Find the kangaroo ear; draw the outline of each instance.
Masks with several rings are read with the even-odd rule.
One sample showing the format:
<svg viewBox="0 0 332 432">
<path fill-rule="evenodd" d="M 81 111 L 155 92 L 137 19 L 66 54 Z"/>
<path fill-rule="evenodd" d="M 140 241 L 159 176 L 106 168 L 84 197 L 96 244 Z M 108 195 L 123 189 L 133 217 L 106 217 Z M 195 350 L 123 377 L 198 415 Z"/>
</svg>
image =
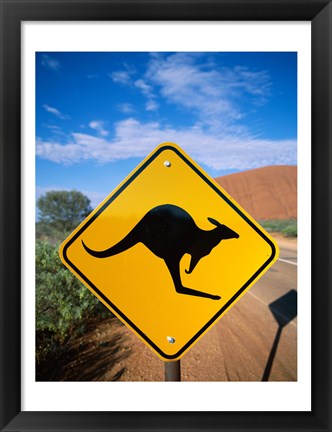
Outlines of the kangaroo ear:
<svg viewBox="0 0 332 432">
<path fill-rule="evenodd" d="M 213 224 L 218 227 L 220 227 L 223 225 L 220 223 L 216 220 L 210 217 L 208 217 L 208 220 Z"/>
</svg>

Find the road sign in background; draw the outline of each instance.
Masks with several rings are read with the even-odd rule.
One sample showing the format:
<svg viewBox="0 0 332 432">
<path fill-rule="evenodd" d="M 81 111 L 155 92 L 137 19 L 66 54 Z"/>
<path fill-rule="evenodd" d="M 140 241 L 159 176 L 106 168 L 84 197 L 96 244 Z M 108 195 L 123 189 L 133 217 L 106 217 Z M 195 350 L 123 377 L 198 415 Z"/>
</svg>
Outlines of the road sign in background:
<svg viewBox="0 0 332 432">
<path fill-rule="evenodd" d="M 111 310 L 165 361 L 178 360 L 245 292 L 277 259 L 278 247 L 274 240 L 216 183 L 187 155 L 177 145 L 166 143 L 157 147 L 80 225 L 64 242 L 60 249 L 60 256 L 64 264 Z"/>
</svg>

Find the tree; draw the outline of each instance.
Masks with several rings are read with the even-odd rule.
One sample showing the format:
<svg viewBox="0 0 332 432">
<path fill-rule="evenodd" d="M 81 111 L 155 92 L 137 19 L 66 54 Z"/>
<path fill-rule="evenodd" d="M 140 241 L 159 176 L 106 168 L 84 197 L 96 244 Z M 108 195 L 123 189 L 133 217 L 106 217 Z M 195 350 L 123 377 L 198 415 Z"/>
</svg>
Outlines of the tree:
<svg viewBox="0 0 332 432">
<path fill-rule="evenodd" d="M 40 377 L 43 370 L 51 374 L 50 363 L 66 349 L 66 343 L 86 330 L 89 320 L 93 319 L 97 321 L 113 315 L 109 311 L 60 261 L 58 249 L 59 245 L 53 246 L 48 241 L 36 241 L 36 296 L 35 300 L 36 322 L 36 337 L 37 381 Z"/>
<path fill-rule="evenodd" d="M 73 190 L 71 191 L 51 191 L 42 196 L 38 199 L 37 204 L 40 214 L 39 216 L 40 222 L 49 224 L 54 228 L 59 230 L 68 231 L 73 230 L 91 211 L 90 200 L 85 195 L 78 191 Z"/>
</svg>

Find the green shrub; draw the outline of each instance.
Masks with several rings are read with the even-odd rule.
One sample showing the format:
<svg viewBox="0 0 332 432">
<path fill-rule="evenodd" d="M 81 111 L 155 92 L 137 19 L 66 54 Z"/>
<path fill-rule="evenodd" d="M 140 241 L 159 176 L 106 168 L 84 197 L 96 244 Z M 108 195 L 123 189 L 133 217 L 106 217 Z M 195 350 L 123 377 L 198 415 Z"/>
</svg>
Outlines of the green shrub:
<svg viewBox="0 0 332 432">
<path fill-rule="evenodd" d="M 288 220 L 272 220 L 260 221 L 261 226 L 267 230 L 269 232 L 277 232 L 288 237 L 297 237 L 297 220 L 295 219 L 290 219 Z"/>
<path fill-rule="evenodd" d="M 40 221 L 36 223 L 36 239 L 39 240 L 43 240 L 47 241 L 53 245 L 55 246 L 56 244 L 61 243 L 66 239 L 71 232 L 71 231 L 66 230 L 58 228 L 53 225 L 49 223 L 41 222 Z"/>
<path fill-rule="evenodd" d="M 59 257 L 58 246 L 54 246 L 46 241 L 37 240 L 36 245 L 36 351 L 37 363 L 46 359 L 49 354 L 56 355 L 57 352 L 61 351 L 68 341 L 73 337 L 81 333 L 85 330 L 88 319 L 97 316 L 103 318 L 110 314 L 107 308 L 63 265 Z"/>
<path fill-rule="evenodd" d="M 290 225 L 281 230 L 281 234 L 282 234 L 287 237 L 297 237 L 297 226 L 295 225 Z"/>
</svg>

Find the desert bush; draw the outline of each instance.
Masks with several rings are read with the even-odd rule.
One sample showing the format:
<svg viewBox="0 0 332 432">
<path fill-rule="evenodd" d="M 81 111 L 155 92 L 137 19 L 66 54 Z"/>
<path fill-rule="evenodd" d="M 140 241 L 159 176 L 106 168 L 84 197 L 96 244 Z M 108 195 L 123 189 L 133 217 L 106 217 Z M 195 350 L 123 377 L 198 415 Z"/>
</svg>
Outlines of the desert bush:
<svg viewBox="0 0 332 432">
<path fill-rule="evenodd" d="M 290 225 L 281 230 L 281 232 L 284 236 L 289 237 L 297 237 L 297 226 L 295 225 L 291 225 L 290 223 Z"/>
<path fill-rule="evenodd" d="M 277 232 L 288 237 L 297 237 L 297 220 L 295 219 L 289 219 L 287 220 L 274 220 L 260 221 L 261 226 L 267 230 L 269 232 Z"/>
<path fill-rule="evenodd" d="M 43 240 L 47 241 L 53 245 L 55 246 L 55 245 L 63 242 L 68 236 L 71 232 L 72 231 L 62 229 L 54 226 L 53 224 L 52 224 L 39 221 L 36 224 L 36 239 L 39 240 Z"/>
<path fill-rule="evenodd" d="M 107 308 L 67 269 L 63 265 L 59 257 L 58 249 L 58 245 L 55 246 L 46 241 L 37 240 L 36 245 L 36 352 L 37 364 L 46 359 L 49 354 L 55 355 L 59 352 L 62 351 L 70 339 L 85 331 L 89 318 L 98 316 L 102 319 L 110 315 Z"/>
</svg>

